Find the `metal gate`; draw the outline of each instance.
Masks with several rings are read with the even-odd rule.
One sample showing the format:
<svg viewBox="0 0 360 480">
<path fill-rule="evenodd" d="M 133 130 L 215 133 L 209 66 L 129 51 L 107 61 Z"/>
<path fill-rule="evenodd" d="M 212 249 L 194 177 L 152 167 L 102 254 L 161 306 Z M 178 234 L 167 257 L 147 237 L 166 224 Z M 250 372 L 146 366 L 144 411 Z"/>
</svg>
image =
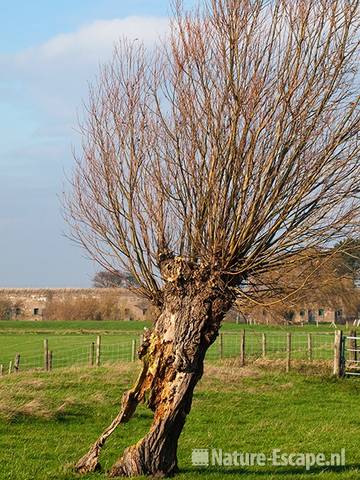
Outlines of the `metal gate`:
<svg viewBox="0 0 360 480">
<path fill-rule="evenodd" d="M 350 336 L 344 336 L 342 340 L 343 342 L 342 349 L 342 357 L 341 362 L 343 365 L 343 371 L 345 375 L 351 375 L 360 376 L 360 336 L 358 336 L 354 333 L 350 333 Z"/>
</svg>

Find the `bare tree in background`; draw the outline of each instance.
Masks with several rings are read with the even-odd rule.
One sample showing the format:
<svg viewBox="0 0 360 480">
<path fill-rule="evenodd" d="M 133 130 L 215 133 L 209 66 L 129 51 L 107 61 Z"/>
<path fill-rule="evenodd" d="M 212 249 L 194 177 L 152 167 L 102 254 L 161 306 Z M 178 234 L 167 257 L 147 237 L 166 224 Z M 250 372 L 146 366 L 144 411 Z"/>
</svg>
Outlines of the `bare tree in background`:
<svg viewBox="0 0 360 480">
<path fill-rule="evenodd" d="M 110 271 L 104 270 L 106 271 L 100 271 L 95 274 L 92 281 L 94 288 L 127 288 L 136 286 L 136 282 L 132 276 L 132 275 L 118 270 L 114 271 Z"/>
<path fill-rule="evenodd" d="M 349 267 L 354 263 L 357 245 L 352 239 L 348 239 L 344 243 L 334 246 L 332 250 L 326 252 L 319 250 L 316 258 L 316 251 L 302 252 L 301 260 L 296 267 L 288 268 L 286 264 L 281 268 L 264 273 L 257 280 L 262 289 L 263 299 L 258 297 L 256 305 L 243 300 L 238 302 L 238 310 L 246 317 L 253 318 L 256 322 L 277 323 L 292 322 L 296 311 L 313 309 L 322 311 L 324 307 L 336 310 L 344 308 L 348 320 L 356 318 L 360 303 L 360 291 L 354 283 L 354 269 Z M 270 285 L 272 288 L 264 289 L 264 285 Z"/>
<path fill-rule="evenodd" d="M 336 247 L 340 252 L 341 256 L 339 260 L 339 265 L 338 269 L 341 274 L 351 276 L 354 284 L 360 286 L 360 238 L 347 238 L 337 244 Z"/>
<path fill-rule="evenodd" d="M 359 64 L 359 0 L 312 1 L 274 0 L 209 0 L 191 13 L 184 13 L 179 2 L 175 8 L 170 40 L 153 52 L 148 52 L 137 42 L 131 44 L 123 42 L 117 47 L 112 62 L 102 69 L 97 85 L 91 90 L 87 119 L 82 127 L 83 147 L 74 173 L 72 194 L 67 199 L 67 210 L 74 238 L 105 268 L 127 270 L 137 281 L 140 292 L 159 308 L 160 314 L 138 352 L 143 365 L 138 381 L 123 397 L 121 412 L 76 466 L 79 473 L 96 469 L 101 447 L 116 426 L 130 419 L 139 402 L 145 401 L 154 414 L 150 431 L 142 440 L 126 449 L 111 471 L 111 476 L 170 475 L 177 471 L 177 443 L 191 405 L 194 388 L 203 373 L 203 362 L 208 347 L 214 342 L 225 314 L 237 298 L 247 302 L 261 302 L 262 289 L 272 289 L 259 281 L 265 272 L 295 266 L 306 253 L 329 245 L 349 233 L 359 222 L 360 153 Z"/>
</svg>

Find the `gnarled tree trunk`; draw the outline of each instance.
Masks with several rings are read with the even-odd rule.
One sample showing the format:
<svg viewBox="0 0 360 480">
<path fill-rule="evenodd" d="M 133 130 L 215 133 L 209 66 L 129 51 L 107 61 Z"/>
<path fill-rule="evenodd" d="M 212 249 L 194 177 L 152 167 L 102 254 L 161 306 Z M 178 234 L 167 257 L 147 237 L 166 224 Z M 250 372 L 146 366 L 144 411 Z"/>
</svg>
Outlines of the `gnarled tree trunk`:
<svg viewBox="0 0 360 480">
<path fill-rule="evenodd" d="M 156 322 L 153 330 L 148 332 L 138 354 L 143 362 L 143 368 L 135 387 L 124 395 L 122 410 L 114 421 L 77 465 L 78 472 L 88 472 L 96 469 L 101 446 L 119 423 L 125 422 L 130 418 L 139 402 L 145 401 L 154 414 L 152 425 L 147 435 L 136 444 L 126 449 L 123 455 L 111 469 L 110 476 L 121 476 L 154 475 L 158 476 L 173 475 L 177 470 L 177 443 L 191 405 L 194 388 L 202 375 L 204 358 L 207 350 L 217 336 L 221 320 L 231 304 L 231 295 L 224 292 L 221 288 L 220 282 L 209 274 L 205 282 L 201 268 L 189 265 L 178 258 L 167 263 L 166 271 L 163 275 L 167 281 L 164 291 L 164 298 L 162 311 Z"/>
</svg>

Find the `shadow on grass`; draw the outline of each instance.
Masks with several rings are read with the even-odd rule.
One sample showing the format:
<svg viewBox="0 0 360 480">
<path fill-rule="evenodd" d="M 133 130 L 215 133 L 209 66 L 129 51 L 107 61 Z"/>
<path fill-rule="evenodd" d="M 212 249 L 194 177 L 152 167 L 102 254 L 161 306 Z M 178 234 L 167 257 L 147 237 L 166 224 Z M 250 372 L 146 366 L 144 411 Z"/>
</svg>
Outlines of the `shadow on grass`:
<svg viewBox="0 0 360 480">
<path fill-rule="evenodd" d="M 7 418 L 3 420 L 5 424 L 42 424 L 57 423 L 66 424 L 75 423 L 80 425 L 83 424 L 87 424 L 88 420 L 93 417 L 93 415 L 84 413 L 83 411 L 78 411 L 70 410 L 68 411 L 57 411 L 49 413 L 48 412 L 42 413 L 36 412 L 14 412 Z"/>
</svg>

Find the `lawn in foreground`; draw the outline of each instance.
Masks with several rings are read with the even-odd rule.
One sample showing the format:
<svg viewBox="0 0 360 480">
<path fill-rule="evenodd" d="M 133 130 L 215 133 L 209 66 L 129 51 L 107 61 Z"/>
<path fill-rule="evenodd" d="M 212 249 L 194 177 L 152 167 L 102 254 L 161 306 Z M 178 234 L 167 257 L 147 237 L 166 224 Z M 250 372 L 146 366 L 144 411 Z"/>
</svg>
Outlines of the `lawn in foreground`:
<svg viewBox="0 0 360 480">
<path fill-rule="evenodd" d="M 304 370 L 285 375 L 277 364 L 259 363 L 240 368 L 236 363 L 227 361 L 208 364 L 205 375 L 196 391 L 192 410 L 180 440 L 179 453 L 180 479 L 268 479 L 354 479 L 360 477 L 360 452 L 358 448 L 360 397 L 360 382 L 356 379 L 334 380 L 319 365 L 311 371 Z M 134 381 L 138 365 L 106 366 L 99 368 L 66 369 L 45 373 L 22 373 L 2 378 L 0 382 L 0 479 L 23 480 L 67 480 L 81 478 L 72 472 L 72 465 L 87 449 L 103 428 L 107 426 L 117 412 L 121 393 Z M 334 469 L 315 468 L 308 473 L 301 467 L 200 468 L 191 466 L 191 453 L 194 448 L 221 448 L 225 451 L 263 452 L 269 454 L 274 447 L 286 452 L 323 452 L 327 454 L 346 448 L 347 467 Z M 126 446 L 137 441 L 147 430 L 151 421 L 151 415 L 144 407 L 140 407 L 134 418 L 127 424 L 122 426 L 113 434 L 101 457 L 103 472 L 82 477 L 88 479 L 106 479 L 105 473 Z"/>
</svg>

